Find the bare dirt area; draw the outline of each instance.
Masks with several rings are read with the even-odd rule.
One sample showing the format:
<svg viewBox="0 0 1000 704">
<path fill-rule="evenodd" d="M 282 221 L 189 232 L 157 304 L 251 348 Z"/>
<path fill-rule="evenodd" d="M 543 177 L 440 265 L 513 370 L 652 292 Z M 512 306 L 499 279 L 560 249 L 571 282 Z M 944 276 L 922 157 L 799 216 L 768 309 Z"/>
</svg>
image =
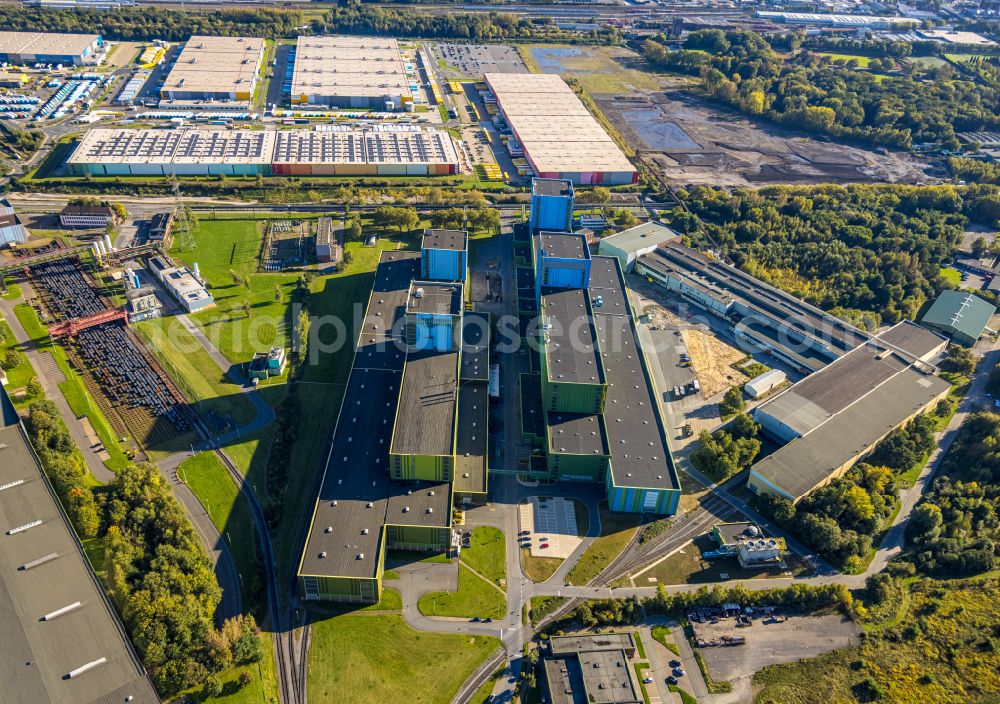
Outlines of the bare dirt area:
<svg viewBox="0 0 1000 704">
<path fill-rule="evenodd" d="M 735 619 L 725 619 L 716 624 L 704 623 L 696 624 L 698 637 L 707 640 L 718 640 L 722 636 L 742 636 L 746 638 L 746 645 L 727 647 L 708 647 L 699 649 L 710 672 L 716 680 L 728 680 L 734 685 L 731 693 L 712 698 L 717 704 L 752 701 L 752 675 L 767 666 L 810 658 L 837 649 L 856 645 L 859 641 L 860 629 L 848 618 L 839 614 L 816 616 L 789 616 L 786 621 L 766 623 L 770 618 L 754 619 L 751 625 L 737 629 Z"/>
<path fill-rule="evenodd" d="M 798 184 L 837 182 L 878 182 L 926 183 L 934 180 L 925 174 L 926 165 L 914 156 L 900 153 L 879 154 L 873 151 L 817 139 L 750 119 L 732 110 L 710 103 L 683 89 L 690 80 L 660 77 L 665 92 L 639 91 L 614 95 L 594 95 L 599 106 L 647 164 L 671 183 L 677 185 L 749 186 L 769 183 Z"/>
<path fill-rule="evenodd" d="M 707 399 L 716 395 L 743 381 L 745 377 L 732 368 L 732 365 L 746 357 L 746 353 L 729 345 L 714 335 L 695 328 L 683 328 L 681 334 L 691 360 L 691 365 L 701 385 L 701 395 Z"/>
</svg>

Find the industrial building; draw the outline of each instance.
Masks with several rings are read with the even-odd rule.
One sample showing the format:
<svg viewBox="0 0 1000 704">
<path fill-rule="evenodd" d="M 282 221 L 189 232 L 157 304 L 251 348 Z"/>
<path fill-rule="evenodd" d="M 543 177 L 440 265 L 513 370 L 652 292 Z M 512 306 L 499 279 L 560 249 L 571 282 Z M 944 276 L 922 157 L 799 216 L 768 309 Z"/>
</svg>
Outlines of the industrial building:
<svg viewBox="0 0 1000 704">
<path fill-rule="evenodd" d="M 921 319 L 921 324 L 948 336 L 955 343 L 971 348 L 988 327 L 997 307 L 970 293 L 947 290 L 941 293 Z"/>
<path fill-rule="evenodd" d="M 214 300 L 201 278 L 200 273 L 196 263 L 193 270 L 185 266 L 174 266 L 169 260 L 162 256 L 154 256 L 149 261 L 148 266 L 152 274 L 172 295 L 187 313 L 197 312 L 214 306 Z"/>
<path fill-rule="evenodd" d="M 291 86 L 291 101 L 293 105 L 317 105 L 350 108 L 397 110 L 412 107 L 414 83 L 407 73 L 397 41 L 391 38 L 328 36 L 300 36 L 297 40 Z"/>
<path fill-rule="evenodd" d="M 348 128 L 321 130 L 246 130 L 192 129 L 154 130 L 94 129 L 85 134 L 66 163 L 71 174 L 140 176 L 145 175 L 258 175 L 451 175 L 459 172 L 459 157 L 451 136 L 445 131 L 407 126 L 377 126 L 368 129 Z"/>
<path fill-rule="evenodd" d="M 927 362 L 943 352 L 946 344 L 945 338 L 905 320 L 874 339 L 870 339 L 821 370 L 811 375 L 754 409 L 752 416 L 766 435 L 783 446 L 752 466 L 747 484 L 755 492 L 781 496 L 795 502 L 815 489 L 840 476 L 866 456 L 887 435 L 946 396 L 950 388 L 949 383 L 935 375 L 936 369 Z"/>
<path fill-rule="evenodd" d="M 422 278 L 431 280 L 464 281 L 466 277 L 467 267 L 468 234 L 464 231 L 441 229 L 428 229 L 423 236 L 421 246 Z"/>
<path fill-rule="evenodd" d="M 14 244 L 21 244 L 27 241 L 28 233 L 21 220 L 7 199 L 0 199 L 0 247 L 7 246 Z"/>
<path fill-rule="evenodd" d="M 220 101 L 229 100 L 250 101 L 253 96 L 265 50 L 265 40 L 258 38 L 200 36 L 192 36 L 187 42 L 164 81 L 160 93 L 162 98 L 174 100 L 199 100 Z"/>
<path fill-rule="evenodd" d="M 335 228 L 333 219 L 329 217 L 322 217 L 318 219 L 315 246 L 315 254 L 318 262 L 339 264 L 342 258 L 343 250 L 339 240 L 342 235 L 344 227 L 343 221 L 339 220 Z"/>
<path fill-rule="evenodd" d="M 787 377 L 784 371 L 772 369 L 756 377 L 745 383 L 744 388 L 744 392 L 752 399 L 757 399 L 777 388 L 787 381 Z"/>
<path fill-rule="evenodd" d="M 0 61 L 15 65 L 29 66 L 38 63 L 50 64 L 79 65 L 95 63 L 100 59 L 103 48 L 102 38 L 95 34 L 61 34 L 46 32 L 22 32 L 0 31 Z"/>
<path fill-rule="evenodd" d="M 64 227 L 77 228 L 103 228 L 109 224 L 116 225 L 120 222 L 117 212 L 108 204 L 95 204 L 91 205 L 66 205 L 59 214 L 60 225 Z"/>
<path fill-rule="evenodd" d="M 320 490 L 298 572 L 299 587 L 306 600 L 376 603 L 380 597 L 386 550 L 448 551 L 452 544 L 452 501 L 483 501 L 487 491 L 486 447 L 488 407 L 485 370 L 488 365 L 488 321 L 477 315 L 463 316 L 462 281 L 420 281 L 424 255 L 413 252 L 382 251 Z M 460 342 L 471 337 L 476 343 L 467 351 Z M 455 340 L 455 327 L 463 333 Z"/>
<path fill-rule="evenodd" d="M 573 91 L 557 74 L 520 74 L 486 73 L 485 80 L 496 101 L 502 119 L 510 129 L 513 139 L 538 177 L 570 180 L 577 185 L 620 185 L 638 182 L 638 173 L 618 146 L 597 122 Z"/>
<path fill-rule="evenodd" d="M 544 230 L 557 232 L 572 231 L 573 227 L 574 192 L 572 181 L 561 179 L 533 178 L 532 183 L 532 192 L 530 212 L 531 218 L 529 223 L 532 231 Z"/>
<path fill-rule="evenodd" d="M 699 309 L 724 319 L 733 325 L 736 338 L 750 351 L 766 353 L 779 359 L 801 373 L 808 374 L 821 369 L 848 352 L 867 339 L 867 334 L 842 320 L 785 292 L 764 283 L 732 266 L 685 246 L 678 240 L 671 240 L 651 252 L 635 259 L 635 273 L 676 293 Z"/>
<path fill-rule="evenodd" d="M 885 30 L 921 26 L 921 20 L 897 16 L 882 16 L 843 14 L 828 14 L 766 11 L 757 11 L 755 16 L 777 23 L 821 27 L 869 29 L 880 29 Z"/>
<path fill-rule="evenodd" d="M 595 635 L 553 636 L 549 641 L 548 652 L 542 661 L 542 687 L 547 693 L 545 700 L 554 704 L 641 704 L 644 700 L 631 659 L 636 655 L 635 641 L 630 633 L 607 633 Z"/>
<path fill-rule="evenodd" d="M 628 273 L 633 271 L 636 259 L 647 254 L 654 252 L 658 246 L 672 240 L 679 240 L 679 235 L 661 223 L 654 221 L 650 221 L 600 239 L 598 247 L 598 254 L 605 256 L 613 256 L 618 258 L 624 271 Z"/>
<path fill-rule="evenodd" d="M 714 525 L 709 535 L 719 546 L 716 550 L 702 553 L 704 559 L 735 558 L 744 569 L 766 568 L 773 566 L 781 566 L 786 550 L 786 544 L 784 538 L 769 538 L 763 535 L 759 527 L 750 521 L 723 523 Z"/>
<path fill-rule="evenodd" d="M 115 702 L 154 704 L 160 702 L 118 619 L 44 473 L 5 390 L 0 390 L 0 531 L 0 612 L 4 629 L 0 647 L 0 700 L 7 702 L 31 702 L 35 704 L 108 704 Z"/>
</svg>

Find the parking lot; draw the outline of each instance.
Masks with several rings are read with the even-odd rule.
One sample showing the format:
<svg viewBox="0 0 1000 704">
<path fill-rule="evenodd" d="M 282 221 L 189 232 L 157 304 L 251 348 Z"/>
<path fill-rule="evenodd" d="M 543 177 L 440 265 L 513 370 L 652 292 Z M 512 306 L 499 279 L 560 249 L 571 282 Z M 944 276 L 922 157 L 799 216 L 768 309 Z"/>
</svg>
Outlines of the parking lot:
<svg viewBox="0 0 1000 704">
<path fill-rule="evenodd" d="M 519 506 L 521 535 L 520 540 L 522 547 L 529 547 L 531 556 L 537 557 L 568 558 L 581 542 L 577 523 L 575 501 L 558 497 L 529 497 L 528 502 Z"/>
<path fill-rule="evenodd" d="M 743 636 L 746 640 L 746 645 L 703 647 L 700 651 L 714 679 L 733 682 L 734 694 L 750 692 L 750 681 L 754 673 L 770 665 L 795 661 L 816 656 L 837 649 L 856 645 L 859 641 L 860 629 L 848 618 L 840 614 L 817 616 L 789 615 L 786 620 L 776 617 L 753 618 L 750 625 L 737 627 L 735 618 L 726 618 L 714 623 L 694 623 L 698 637 L 705 640 L 720 640 L 725 637 Z M 737 698 L 732 701 L 748 701 L 749 696 L 744 699 Z"/>
<path fill-rule="evenodd" d="M 446 64 L 439 67 L 440 71 L 448 77 L 460 77 L 481 78 L 483 74 L 488 72 L 505 73 L 526 73 L 527 69 L 516 48 L 502 45 L 464 44 L 437 43 L 434 47 L 435 55 Z"/>
</svg>

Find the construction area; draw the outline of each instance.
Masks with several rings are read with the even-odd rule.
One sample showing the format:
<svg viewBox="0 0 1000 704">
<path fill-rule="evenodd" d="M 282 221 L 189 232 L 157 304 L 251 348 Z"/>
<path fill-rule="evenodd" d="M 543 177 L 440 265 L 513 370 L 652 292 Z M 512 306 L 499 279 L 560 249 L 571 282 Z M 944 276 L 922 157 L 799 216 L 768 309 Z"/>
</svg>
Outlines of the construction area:
<svg viewBox="0 0 1000 704">
<path fill-rule="evenodd" d="M 76 259 L 64 258 L 35 265 L 30 268 L 30 283 L 38 295 L 38 303 L 51 336 L 61 339 L 71 363 L 119 437 L 132 437 L 140 448 L 162 445 L 191 429 L 183 396 L 128 328 L 124 312 L 114 306 L 98 292 Z"/>
</svg>

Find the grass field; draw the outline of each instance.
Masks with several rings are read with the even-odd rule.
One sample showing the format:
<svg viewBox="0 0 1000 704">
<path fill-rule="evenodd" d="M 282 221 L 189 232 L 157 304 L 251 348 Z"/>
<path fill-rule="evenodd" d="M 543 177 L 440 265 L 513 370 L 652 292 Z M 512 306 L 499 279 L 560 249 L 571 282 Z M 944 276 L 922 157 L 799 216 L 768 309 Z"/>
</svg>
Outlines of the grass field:
<svg viewBox="0 0 1000 704">
<path fill-rule="evenodd" d="M 458 592 L 436 592 L 426 594 L 419 599 L 418 606 L 420 613 L 429 616 L 435 616 L 469 618 L 477 617 L 484 618 L 500 618 L 506 609 L 506 599 L 501 591 L 476 575 L 463 564 L 458 565 Z"/>
<path fill-rule="evenodd" d="M 138 322 L 134 326 L 172 379 L 176 381 L 195 410 L 208 422 L 210 427 L 220 427 L 223 418 L 230 419 L 237 425 L 242 425 L 254 418 L 254 408 L 239 389 L 219 368 L 210 355 L 178 319 L 170 317 Z"/>
<path fill-rule="evenodd" d="M 961 274 L 958 270 L 950 267 L 940 268 L 940 273 L 941 275 L 949 285 L 956 289 L 960 288 L 962 283 Z"/>
<path fill-rule="evenodd" d="M 900 613 L 892 615 L 882 627 L 869 628 L 863 644 L 800 662 L 768 667 L 755 675 L 753 684 L 762 688 L 754 700 L 759 704 L 804 704 L 819 701 L 832 702 L 882 701 L 910 704 L 942 704 L 956 702 L 996 702 L 1000 696 L 1000 650 L 993 646 L 993 634 L 1000 619 L 1000 586 L 995 579 L 974 582 L 920 580 L 904 585 L 910 597 L 903 600 Z"/>
<path fill-rule="evenodd" d="M 655 579 L 659 584 L 672 585 L 691 583 L 711 583 L 723 581 L 723 574 L 728 575 L 727 579 L 773 578 L 783 576 L 786 571 L 797 577 L 808 572 L 808 568 L 796 554 L 788 553 L 786 557 L 787 571 L 778 567 L 765 569 L 743 569 L 735 559 L 704 560 L 701 553 L 716 549 L 717 545 L 707 533 L 696 537 L 691 544 L 638 575 L 634 575 L 635 582 L 644 586 L 656 586 L 648 579 Z"/>
<path fill-rule="evenodd" d="M 859 68 L 868 68 L 872 59 L 865 56 L 837 53 L 831 53 L 823 52 L 818 55 L 824 57 L 829 57 L 834 61 L 856 61 Z"/>
<path fill-rule="evenodd" d="M 481 526 L 473 529 L 469 548 L 463 548 L 461 552 L 461 561 L 483 576 L 492 581 L 499 587 L 504 588 L 506 581 L 506 561 L 505 542 L 503 533 L 495 527 Z"/>
<path fill-rule="evenodd" d="M 524 573 L 532 582 L 539 583 L 547 581 L 557 570 L 564 560 L 560 558 L 542 557 L 535 557 L 530 554 L 530 549 L 523 547 L 520 551 L 521 566 Z"/>
<path fill-rule="evenodd" d="M 600 47 L 596 46 L 522 45 L 518 48 L 529 70 L 533 72 L 554 72 L 578 79 L 588 92 L 601 95 L 620 95 L 660 89 L 661 84 L 656 75 L 643 69 L 643 59 L 631 50 L 621 47 L 610 46 Z"/>
<path fill-rule="evenodd" d="M 388 702 L 410 702 L 422 704 L 448 704 L 465 679 L 500 645 L 498 640 L 488 637 L 416 632 L 405 623 L 400 615 L 346 614 L 313 622 L 309 650 L 308 699 L 313 704 L 384 704 Z"/>
<path fill-rule="evenodd" d="M 35 376 L 34 370 L 25 356 L 19 364 L 13 368 L 5 370 L 8 378 L 8 390 L 13 391 L 22 388 Z M 6 321 L 0 320 L 0 329 L 2 340 L 0 344 L 0 359 L 4 359 L 9 349 L 20 349 L 20 345 L 14 337 L 12 330 Z"/>
<path fill-rule="evenodd" d="M 554 611 L 567 601 L 567 598 L 555 596 L 542 596 L 540 597 L 532 597 L 530 601 L 530 620 L 533 625 L 538 623 L 546 616 Z"/>
<path fill-rule="evenodd" d="M 614 513 L 607 510 L 607 502 L 601 502 L 600 509 L 601 534 L 587 549 L 567 575 L 567 582 L 571 585 L 585 585 L 593 579 L 621 552 L 634 536 L 642 519 L 638 514 Z"/>
</svg>

